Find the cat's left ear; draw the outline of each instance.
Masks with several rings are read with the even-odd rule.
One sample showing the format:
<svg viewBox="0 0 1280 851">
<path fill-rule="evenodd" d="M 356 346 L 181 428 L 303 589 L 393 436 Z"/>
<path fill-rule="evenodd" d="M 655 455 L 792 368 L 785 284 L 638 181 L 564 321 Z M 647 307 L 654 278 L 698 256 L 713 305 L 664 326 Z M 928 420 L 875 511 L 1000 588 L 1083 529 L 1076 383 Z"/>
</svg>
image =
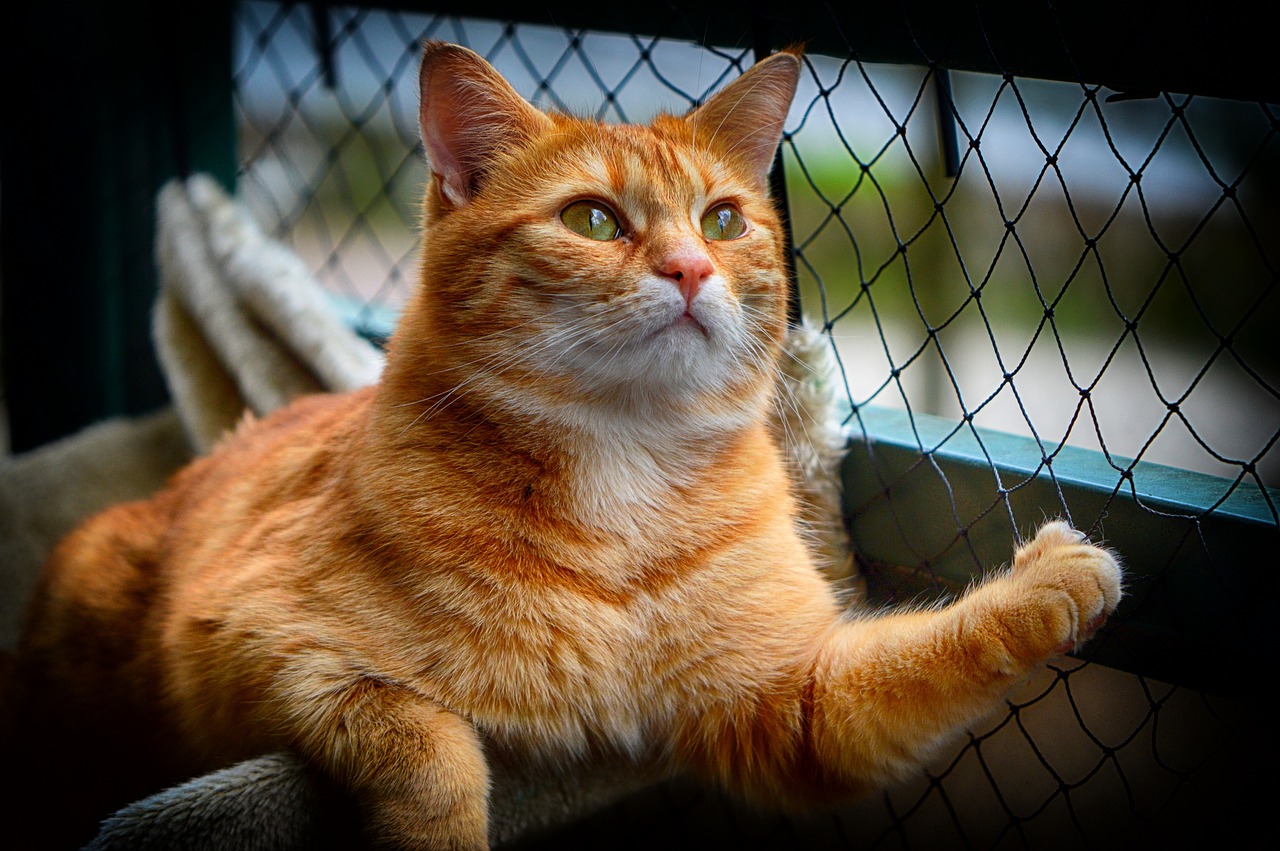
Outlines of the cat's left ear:
<svg viewBox="0 0 1280 851">
<path fill-rule="evenodd" d="M 686 121 L 692 124 L 698 137 L 706 140 L 732 158 L 739 160 L 757 180 L 761 189 L 768 186 L 768 176 L 788 112 L 797 87 L 801 67 L 800 50 L 793 48 L 772 55 L 754 65 L 686 117 Z"/>
<path fill-rule="evenodd" d="M 487 61 L 469 49 L 453 44 L 432 41 L 425 46 L 420 72 L 420 119 L 423 142 L 431 170 L 437 178 L 443 198 L 454 207 L 463 206 L 472 199 L 486 176 L 491 173 L 497 155 L 523 144 L 545 130 L 549 119 L 520 96 Z"/>
</svg>

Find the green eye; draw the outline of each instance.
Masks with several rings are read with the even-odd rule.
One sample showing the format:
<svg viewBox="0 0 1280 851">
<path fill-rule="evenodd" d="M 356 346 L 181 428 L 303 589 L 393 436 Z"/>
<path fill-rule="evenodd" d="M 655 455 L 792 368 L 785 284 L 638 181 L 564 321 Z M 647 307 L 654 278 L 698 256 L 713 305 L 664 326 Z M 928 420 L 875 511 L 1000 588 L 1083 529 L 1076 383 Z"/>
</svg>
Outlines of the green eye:
<svg viewBox="0 0 1280 851">
<path fill-rule="evenodd" d="M 701 221 L 701 228 L 704 236 L 710 240 L 731 240 L 740 237 L 746 233 L 747 227 L 746 221 L 739 210 L 731 204 L 725 203 L 714 207 L 704 214 Z"/>
<path fill-rule="evenodd" d="M 607 241 L 618 238 L 622 232 L 617 216 L 609 209 L 598 201 L 582 200 L 568 205 L 560 214 L 561 220 L 568 228 L 576 233 L 594 240 Z"/>
</svg>

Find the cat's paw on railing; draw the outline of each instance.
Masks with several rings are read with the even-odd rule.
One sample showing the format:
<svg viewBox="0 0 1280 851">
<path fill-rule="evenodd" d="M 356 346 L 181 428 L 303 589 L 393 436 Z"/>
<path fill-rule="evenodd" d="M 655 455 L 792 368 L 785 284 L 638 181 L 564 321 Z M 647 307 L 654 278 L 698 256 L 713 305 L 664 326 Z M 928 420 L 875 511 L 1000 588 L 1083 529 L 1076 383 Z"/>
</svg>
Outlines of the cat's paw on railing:
<svg viewBox="0 0 1280 851">
<path fill-rule="evenodd" d="M 1107 549 L 1090 543 L 1085 535 L 1061 521 L 1051 521 L 1042 526 L 1035 537 L 1016 551 L 1011 574 L 1013 586 L 1032 596 L 1033 611 L 1040 610 L 1039 631 L 1033 623 L 1028 633 L 1027 657 L 1034 658 L 1071 651 L 1092 637 L 1118 605 L 1122 592 L 1122 571 L 1116 556 Z"/>
</svg>

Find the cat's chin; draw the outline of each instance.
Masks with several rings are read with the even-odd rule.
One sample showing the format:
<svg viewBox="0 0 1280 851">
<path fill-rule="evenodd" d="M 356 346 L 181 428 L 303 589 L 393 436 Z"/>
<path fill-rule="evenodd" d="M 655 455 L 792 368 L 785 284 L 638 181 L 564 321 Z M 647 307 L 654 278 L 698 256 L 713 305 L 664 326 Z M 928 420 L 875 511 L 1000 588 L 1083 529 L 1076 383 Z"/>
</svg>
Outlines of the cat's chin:
<svg viewBox="0 0 1280 851">
<path fill-rule="evenodd" d="M 717 335 L 716 330 L 694 320 L 677 319 L 648 332 L 641 338 L 615 348 L 615 356 L 579 364 L 585 368 L 575 374 L 590 396 L 646 400 L 660 407 L 672 406 L 679 409 L 700 405 L 705 397 L 721 395 L 730 387 L 750 381 L 745 361 L 734 354 L 732 345 Z"/>
<path fill-rule="evenodd" d="M 748 331 L 741 326 L 741 319 L 723 305 L 695 304 L 690 310 L 675 311 L 652 328 L 632 348 L 632 376 L 640 382 L 670 393 L 699 395 L 721 393 L 728 387 L 748 379 L 756 361 L 749 356 L 750 351 L 762 347 L 761 343 L 746 340 Z"/>
<path fill-rule="evenodd" d="M 673 370 L 681 372 L 711 369 L 717 365 L 728 366 L 726 347 L 727 341 L 725 331 L 714 322 L 685 313 L 672 318 L 650 333 L 640 342 L 641 356 L 652 361 L 651 370 L 656 370 L 659 376 Z"/>
</svg>

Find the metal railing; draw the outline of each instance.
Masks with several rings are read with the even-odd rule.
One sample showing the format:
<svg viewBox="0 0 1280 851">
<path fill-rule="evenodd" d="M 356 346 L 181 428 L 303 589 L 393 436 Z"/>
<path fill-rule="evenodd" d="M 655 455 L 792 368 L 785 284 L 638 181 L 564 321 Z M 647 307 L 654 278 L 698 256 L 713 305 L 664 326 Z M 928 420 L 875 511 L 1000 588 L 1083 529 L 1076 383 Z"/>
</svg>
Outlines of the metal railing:
<svg viewBox="0 0 1280 851">
<path fill-rule="evenodd" d="M 1060 514 L 1121 550 L 1130 569 L 1128 600 L 1087 658 L 1052 667 L 1014 696 L 1006 713 L 912 782 L 820 819 L 752 815 L 712 794 L 668 785 L 573 828 L 558 841 L 604 835 L 639 846 L 707 832 L 745 846 L 1109 846 L 1119 837 L 1223 829 L 1223 841 L 1256 839 L 1269 829 L 1253 804 L 1263 790 L 1234 756 L 1258 734 L 1250 678 L 1265 661 L 1267 608 L 1275 590 L 1280 464 L 1280 379 L 1272 331 L 1279 316 L 1276 179 L 1280 169 L 1280 112 L 1264 79 L 1224 77 L 1211 61 L 1137 63 L 1114 48 L 1114 27 L 1102 46 L 1049 4 L 1024 10 L 1025 20 L 995 19 L 980 4 L 916 29 L 871 15 L 851 40 L 850 16 L 816 6 L 785 17 L 759 3 L 753 13 L 711 21 L 675 2 L 610 20 L 555 6 L 556 25 L 366 8 L 244 3 L 236 7 L 234 76 L 241 162 L 237 190 L 266 224 L 304 257 L 356 326 L 375 338 L 386 334 L 414 277 L 418 197 L 424 177 L 416 121 L 416 59 L 422 38 L 460 41 L 485 55 L 535 104 L 616 120 L 643 120 L 659 109 L 683 111 L 785 38 L 809 40 L 804 79 L 785 132 L 782 159 L 803 312 L 830 337 L 852 438 L 844 483 L 850 531 L 875 597 L 893 602 L 953 591 L 1008 558 L 1012 544 L 1047 516 Z M 1048 19 L 1054 50 L 1033 50 Z"/>
</svg>

